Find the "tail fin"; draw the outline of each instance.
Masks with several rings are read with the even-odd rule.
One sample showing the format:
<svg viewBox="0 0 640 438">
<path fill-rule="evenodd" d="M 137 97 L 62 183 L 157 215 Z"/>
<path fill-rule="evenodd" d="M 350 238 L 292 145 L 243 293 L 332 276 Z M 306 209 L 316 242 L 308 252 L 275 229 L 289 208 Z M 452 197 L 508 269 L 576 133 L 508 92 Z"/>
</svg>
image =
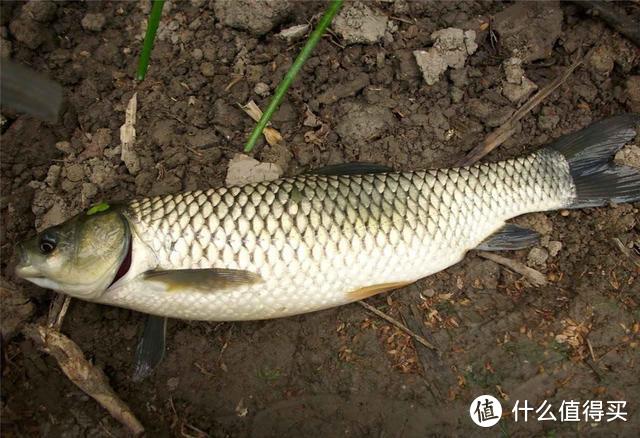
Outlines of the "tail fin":
<svg viewBox="0 0 640 438">
<path fill-rule="evenodd" d="M 621 203 L 640 201 L 640 170 L 629 167 L 616 165 L 612 162 L 614 154 L 634 137 L 640 127 L 640 114 L 624 114 L 600 121 L 580 131 L 563 137 L 548 147 L 561 153 L 566 159 L 570 167 L 570 172 L 576 187 L 577 196 L 570 208 L 577 208 L 603 206 L 609 202 Z"/>
</svg>

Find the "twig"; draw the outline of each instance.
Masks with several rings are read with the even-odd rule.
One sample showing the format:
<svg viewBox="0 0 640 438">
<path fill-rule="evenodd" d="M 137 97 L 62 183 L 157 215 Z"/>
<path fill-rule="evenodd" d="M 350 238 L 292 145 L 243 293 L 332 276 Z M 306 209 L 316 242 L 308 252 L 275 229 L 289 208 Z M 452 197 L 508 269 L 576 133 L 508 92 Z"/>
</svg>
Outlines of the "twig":
<svg viewBox="0 0 640 438">
<path fill-rule="evenodd" d="M 83 391 L 92 397 L 116 419 L 128 428 L 135 437 L 144 433 L 144 428 L 128 407 L 115 393 L 109 385 L 107 378 L 103 372 L 86 360 L 82 351 L 75 343 L 52 327 L 32 324 L 25 326 L 23 333 L 35 341 L 43 351 L 53 356 L 66 376 Z"/>
<path fill-rule="evenodd" d="M 437 348 L 423 337 L 417 334 L 411 330 L 399 321 L 386 314 L 374 307 L 362 301 L 358 301 L 358 305 L 359 304 L 368 310 L 387 321 L 406 333 L 411 336 L 417 341 L 426 347 L 437 351 Z"/>
<path fill-rule="evenodd" d="M 342 5 L 343 0 L 332 0 L 327 10 L 305 44 L 305 45 L 277 88 L 273 96 L 260 120 L 252 132 L 244 148 L 245 153 L 250 152 L 274 113 L 282 101 L 288 89 L 299 71 L 306 61 Z"/>
<path fill-rule="evenodd" d="M 627 257 L 638 267 L 640 267 L 640 256 L 636 254 L 631 250 L 624 245 L 618 238 L 614 238 L 613 241 L 620 251 Z"/>
<path fill-rule="evenodd" d="M 587 1 L 583 0 L 573 0 L 572 2 L 586 10 L 590 11 L 593 16 L 599 17 L 614 29 L 626 37 L 640 47 L 640 27 L 636 21 L 630 17 L 621 9 L 611 2 L 594 0 Z"/>
<path fill-rule="evenodd" d="M 465 157 L 455 165 L 462 167 L 472 165 L 505 141 L 515 132 L 515 124 L 527 114 L 568 79 L 568 78 L 577 67 L 582 64 L 584 57 L 579 55 L 577 60 L 571 65 L 559 76 L 540 90 L 511 116 L 506 122 L 495 130 L 485 138 L 483 142 L 470 151 Z"/>
<path fill-rule="evenodd" d="M 513 271 L 522 275 L 526 278 L 535 286 L 545 286 L 547 283 L 546 277 L 542 273 L 519 262 L 511 259 L 506 258 L 490 252 L 479 252 L 478 255 L 508 268 Z"/>
<path fill-rule="evenodd" d="M 69 306 L 71 300 L 70 296 L 63 294 L 56 294 L 53 300 L 50 305 L 49 313 L 47 319 L 49 327 L 59 331 L 61 327 Z"/>
</svg>

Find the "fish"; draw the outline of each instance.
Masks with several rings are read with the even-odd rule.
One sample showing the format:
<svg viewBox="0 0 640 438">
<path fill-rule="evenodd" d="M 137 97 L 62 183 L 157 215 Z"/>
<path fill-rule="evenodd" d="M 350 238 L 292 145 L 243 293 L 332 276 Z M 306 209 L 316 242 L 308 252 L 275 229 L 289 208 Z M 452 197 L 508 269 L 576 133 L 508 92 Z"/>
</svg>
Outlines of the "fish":
<svg viewBox="0 0 640 438">
<path fill-rule="evenodd" d="M 164 356 L 167 318 L 210 321 L 236 321 L 269 319 L 316 311 L 342 305 L 402 287 L 458 263 L 469 250 L 501 251 L 522 249 L 537 244 L 539 234 L 506 221 L 530 212 L 597 207 L 640 200 L 640 171 L 613 163 L 614 154 L 635 136 L 640 114 L 621 114 L 596 123 L 525 156 L 502 161 L 455 168 L 400 172 L 382 166 L 363 163 L 335 165 L 302 175 L 265 182 L 149 197 L 126 202 L 99 203 L 61 224 L 49 228 L 17 245 L 16 275 L 39 286 L 88 301 L 136 310 L 150 315 L 136 349 L 133 381 L 148 377 Z"/>
<path fill-rule="evenodd" d="M 162 317 L 209 321 L 235 321 L 269 319 L 321 310 L 349 303 L 413 283 L 459 262 L 469 250 L 512 250 L 534 246 L 539 236 L 533 231 L 506 222 L 510 219 L 531 212 L 604 206 L 609 203 L 637 202 L 640 198 L 640 173 L 634 168 L 613 164 L 613 155 L 635 136 L 640 114 L 625 114 L 605 119 L 523 157 L 465 167 L 404 172 L 381 171 L 366 165 L 337 168 L 264 182 L 144 198 L 122 203 L 101 203 L 18 244 L 16 275 L 37 285 L 89 301 L 131 309 Z"/>
</svg>

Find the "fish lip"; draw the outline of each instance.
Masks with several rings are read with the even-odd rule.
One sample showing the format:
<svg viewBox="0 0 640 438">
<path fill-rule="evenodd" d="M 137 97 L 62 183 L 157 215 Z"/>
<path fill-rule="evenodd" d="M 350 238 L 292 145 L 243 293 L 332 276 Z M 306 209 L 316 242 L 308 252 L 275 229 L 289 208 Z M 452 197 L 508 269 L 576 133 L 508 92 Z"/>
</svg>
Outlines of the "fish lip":
<svg viewBox="0 0 640 438">
<path fill-rule="evenodd" d="M 40 271 L 36 269 L 31 265 L 20 265 L 20 264 L 15 267 L 15 272 L 18 277 L 28 280 L 33 279 L 44 278 Z"/>
</svg>

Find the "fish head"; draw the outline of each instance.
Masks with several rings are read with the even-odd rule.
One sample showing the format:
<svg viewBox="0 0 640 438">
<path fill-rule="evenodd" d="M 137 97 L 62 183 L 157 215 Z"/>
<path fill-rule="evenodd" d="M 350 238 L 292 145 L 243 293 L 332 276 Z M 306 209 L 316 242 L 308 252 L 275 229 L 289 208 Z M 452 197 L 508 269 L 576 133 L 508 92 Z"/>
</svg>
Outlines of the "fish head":
<svg viewBox="0 0 640 438">
<path fill-rule="evenodd" d="M 117 208 L 111 208 L 106 204 L 98 204 L 101 208 L 95 206 L 59 225 L 48 228 L 34 237 L 19 243 L 16 249 L 18 260 L 16 271 L 17 275 L 42 287 L 52 289 L 81 299 L 90 300 L 97 298 L 128 269 L 125 265 L 130 263 L 130 231 L 127 219 Z"/>
</svg>

